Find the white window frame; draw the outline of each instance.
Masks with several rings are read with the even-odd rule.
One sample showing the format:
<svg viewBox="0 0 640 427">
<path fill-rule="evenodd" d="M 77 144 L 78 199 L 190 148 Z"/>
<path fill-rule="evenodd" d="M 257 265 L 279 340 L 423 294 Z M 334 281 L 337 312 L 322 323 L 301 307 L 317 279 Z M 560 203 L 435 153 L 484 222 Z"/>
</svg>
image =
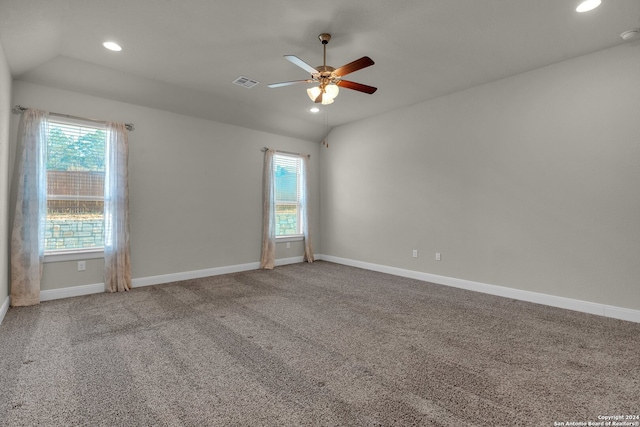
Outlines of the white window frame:
<svg viewBox="0 0 640 427">
<path fill-rule="evenodd" d="M 104 248 L 84 248 L 73 250 L 46 251 L 44 255 L 44 263 L 55 262 L 73 261 L 80 260 L 97 259 L 104 258 Z"/>
<path fill-rule="evenodd" d="M 296 201 L 297 209 L 297 217 L 298 233 L 294 234 L 275 236 L 277 242 L 283 242 L 300 241 L 304 239 L 304 235 L 302 232 L 303 228 L 301 212 L 302 207 L 301 200 L 302 183 L 302 177 L 300 171 L 302 166 L 301 162 L 302 162 L 301 156 L 292 154 L 276 152 L 274 155 L 274 168 L 277 163 L 276 158 L 279 157 L 286 157 L 295 159 L 299 164 L 297 175 L 298 196 Z M 283 202 L 279 203 L 276 199 L 273 209 L 274 209 L 274 216 L 276 212 L 278 204 L 292 204 L 292 201 Z M 276 195 L 277 193 L 277 179 L 276 181 Z"/>
<path fill-rule="evenodd" d="M 104 258 L 104 241 L 103 246 L 97 247 L 51 250 L 45 250 L 44 255 L 44 263 L 94 259 Z M 104 124 L 91 121 L 65 117 L 52 117 L 50 116 L 48 120 L 48 127 L 57 124 L 77 126 L 106 130 L 106 125 Z M 55 200 L 55 197 L 50 199 L 47 193 L 47 202 L 50 200 Z M 92 199 L 91 195 L 87 197 L 86 201 Z M 48 171 L 45 164 L 45 173 Z M 49 132 L 47 129 L 47 138 Z M 97 198 L 93 197 L 94 201 Z"/>
</svg>

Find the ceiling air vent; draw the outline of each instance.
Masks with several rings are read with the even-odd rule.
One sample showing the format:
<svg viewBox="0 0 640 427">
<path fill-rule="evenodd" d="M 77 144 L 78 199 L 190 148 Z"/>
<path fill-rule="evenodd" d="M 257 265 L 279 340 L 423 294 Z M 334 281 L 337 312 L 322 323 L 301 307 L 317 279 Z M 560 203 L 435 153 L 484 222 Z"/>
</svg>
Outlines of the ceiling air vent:
<svg viewBox="0 0 640 427">
<path fill-rule="evenodd" d="M 259 82 L 248 78 L 246 77 L 241 76 L 232 82 L 235 84 L 246 88 L 251 88 L 258 84 Z"/>
</svg>

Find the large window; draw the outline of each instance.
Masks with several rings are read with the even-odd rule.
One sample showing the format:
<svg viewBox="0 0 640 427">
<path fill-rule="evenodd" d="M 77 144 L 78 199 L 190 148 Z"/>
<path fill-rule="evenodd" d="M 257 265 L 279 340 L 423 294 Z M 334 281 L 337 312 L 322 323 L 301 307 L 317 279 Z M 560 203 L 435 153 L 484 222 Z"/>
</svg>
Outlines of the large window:
<svg viewBox="0 0 640 427">
<path fill-rule="evenodd" d="M 104 244 L 104 182 L 105 160 L 105 130 L 104 126 L 79 121 L 50 119 L 49 123 L 47 143 L 47 214 L 45 232 L 45 252 L 66 251 L 82 251 L 102 248 Z"/>
<path fill-rule="evenodd" d="M 275 154 L 274 159 L 275 197 L 275 233 L 276 237 L 296 236 L 302 235 L 301 196 L 302 187 L 301 176 L 301 158 L 298 156 L 293 156 L 282 154 Z"/>
</svg>

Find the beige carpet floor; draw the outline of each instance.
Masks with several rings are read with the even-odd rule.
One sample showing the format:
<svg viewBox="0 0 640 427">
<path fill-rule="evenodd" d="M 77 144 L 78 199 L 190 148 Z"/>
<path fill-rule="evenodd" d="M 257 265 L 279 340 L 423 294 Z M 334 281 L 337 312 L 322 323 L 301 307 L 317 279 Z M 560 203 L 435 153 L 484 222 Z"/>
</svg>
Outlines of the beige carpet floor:
<svg viewBox="0 0 640 427">
<path fill-rule="evenodd" d="M 278 267 L 273 271 L 253 271 L 136 289 L 122 294 L 101 294 L 47 302 L 35 307 L 10 309 L 0 327 L 0 426 L 227 426 L 381 426 L 402 425 L 481 426 L 550 426 L 562 422 L 597 422 L 599 416 L 640 414 L 640 324 L 610 319 L 446 287 L 325 262 Z"/>
</svg>

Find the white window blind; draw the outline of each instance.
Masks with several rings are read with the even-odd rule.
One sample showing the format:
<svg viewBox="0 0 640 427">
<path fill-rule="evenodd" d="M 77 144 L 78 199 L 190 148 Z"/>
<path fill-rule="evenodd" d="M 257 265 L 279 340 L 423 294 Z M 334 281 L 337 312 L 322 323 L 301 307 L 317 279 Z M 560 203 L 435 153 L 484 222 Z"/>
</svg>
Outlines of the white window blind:
<svg viewBox="0 0 640 427">
<path fill-rule="evenodd" d="M 275 193 L 276 205 L 276 237 L 281 236 L 302 235 L 301 210 L 301 193 L 302 189 L 301 178 L 301 160 L 299 156 L 276 154 L 274 158 Z"/>
<path fill-rule="evenodd" d="M 45 233 L 45 251 L 50 253 L 56 251 L 72 251 L 102 248 L 104 244 L 103 216 L 104 210 L 105 133 L 104 125 L 68 119 L 60 120 L 50 118 L 47 137 L 47 213 Z"/>
</svg>

